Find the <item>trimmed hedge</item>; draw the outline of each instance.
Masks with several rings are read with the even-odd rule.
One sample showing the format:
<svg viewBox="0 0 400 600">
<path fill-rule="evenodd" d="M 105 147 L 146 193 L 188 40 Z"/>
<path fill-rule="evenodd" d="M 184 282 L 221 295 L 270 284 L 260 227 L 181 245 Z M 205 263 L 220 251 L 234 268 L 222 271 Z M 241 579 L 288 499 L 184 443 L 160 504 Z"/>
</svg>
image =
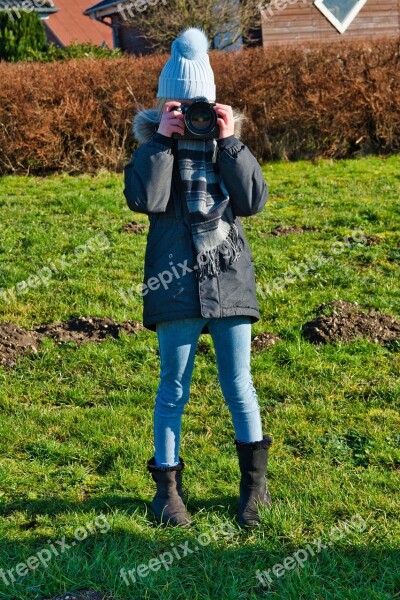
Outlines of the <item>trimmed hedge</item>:
<svg viewBox="0 0 400 600">
<path fill-rule="evenodd" d="M 372 153 L 392 153 L 400 151 L 400 38 L 383 39 L 371 43 L 339 43 L 327 46 L 259 48 L 227 53 L 211 52 L 211 60 L 216 78 L 219 102 L 230 104 L 245 113 L 248 118 L 242 138 L 260 160 L 326 157 L 340 158 Z M 131 131 L 132 117 L 138 108 L 154 106 L 159 74 L 167 58 L 166 54 L 147 57 L 128 56 L 111 59 L 77 59 L 54 63 L 0 63 L 0 173 L 27 173 L 44 174 L 53 171 L 65 171 L 71 173 L 94 172 L 102 168 L 120 171 L 129 160 L 135 146 Z"/>
</svg>

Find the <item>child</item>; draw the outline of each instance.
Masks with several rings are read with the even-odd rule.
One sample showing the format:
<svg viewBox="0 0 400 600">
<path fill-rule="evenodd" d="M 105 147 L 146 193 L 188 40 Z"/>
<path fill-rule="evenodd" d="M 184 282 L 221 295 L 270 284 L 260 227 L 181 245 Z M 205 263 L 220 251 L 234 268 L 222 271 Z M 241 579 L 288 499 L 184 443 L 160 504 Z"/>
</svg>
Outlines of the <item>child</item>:
<svg viewBox="0 0 400 600">
<path fill-rule="evenodd" d="M 182 104 L 190 105 L 194 98 L 205 97 L 212 104 L 216 99 L 216 88 L 208 54 L 209 44 L 203 30 L 189 27 L 173 42 L 171 56 L 159 76 L 158 108 L 139 111 L 134 120 L 133 131 L 140 144 L 126 168 L 124 193 L 130 210 L 149 215 L 149 228 L 145 257 L 143 294 L 143 326 L 157 333 L 160 357 L 160 377 L 154 408 L 154 456 L 148 460 L 147 467 L 156 483 L 157 490 L 151 506 L 159 523 L 185 526 L 191 523 L 182 495 L 182 471 L 185 465 L 179 453 L 182 415 L 189 396 L 196 349 L 200 333 L 211 334 L 215 350 L 220 385 L 233 420 L 236 447 L 241 475 L 238 520 L 241 525 L 255 526 L 259 524 L 256 502 L 269 506 L 271 501 L 266 480 L 268 449 L 272 442 L 270 436 L 263 436 L 259 405 L 250 370 L 251 326 L 260 316 L 256 295 L 253 257 L 239 218 L 256 214 L 263 209 L 268 197 L 267 187 L 257 160 L 239 139 L 243 117 L 227 105 L 215 103 L 219 133 L 218 139 L 178 139 L 173 134 L 185 134 L 184 114 L 176 109 Z"/>
</svg>

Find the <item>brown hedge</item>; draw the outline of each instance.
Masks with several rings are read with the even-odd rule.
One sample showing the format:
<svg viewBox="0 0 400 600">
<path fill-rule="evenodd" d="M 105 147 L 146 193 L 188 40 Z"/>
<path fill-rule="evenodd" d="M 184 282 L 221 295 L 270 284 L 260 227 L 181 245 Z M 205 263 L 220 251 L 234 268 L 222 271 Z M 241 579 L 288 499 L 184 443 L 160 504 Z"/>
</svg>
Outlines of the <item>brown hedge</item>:
<svg viewBox="0 0 400 600">
<path fill-rule="evenodd" d="M 400 150 L 400 38 L 383 38 L 372 43 L 339 43 L 327 46 L 261 48 L 231 53 L 211 52 L 211 59 L 217 82 L 218 101 L 231 104 L 248 115 L 243 138 L 260 160 L 282 158 L 347 157 L 370 153 L 392 153 Z M 13 173 L 45 174 L 54 171 L 65 171 L 70 173 L 95 172 L 102 168 L 121 171 L 135 147 L 131 132 L 132 117 L 137 108 L 154 106 L 158 77 L 167 55 L 155 55 L 150 57 L 128 57 L 113 59 L 75 59 L 64 62 L 42 63 L 0 63 L 0 174 Z"/>
</svg>

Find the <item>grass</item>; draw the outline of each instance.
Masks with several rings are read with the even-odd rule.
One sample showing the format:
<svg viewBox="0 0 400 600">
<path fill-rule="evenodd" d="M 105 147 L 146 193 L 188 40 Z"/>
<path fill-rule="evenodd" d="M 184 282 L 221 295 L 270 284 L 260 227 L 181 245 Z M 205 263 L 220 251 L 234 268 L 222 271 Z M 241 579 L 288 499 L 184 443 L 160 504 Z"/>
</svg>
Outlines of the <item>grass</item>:
<svg viewBox="0 0 400 600">
<path fill-rule="evenodd" d="M 48 338 L 39 353 L 20 358 L 13 369 L 0 368 L 0 570 L 14 569 L 15 582 L 7 584 L 0 576 L 0 599 L 38 599 L 83 587 L 112 592 L 117 599 L 181 599 L 384 600 L 400 598 L 400 504 L 399 353 L 366 340 L 315 347 L 301 337 L 301 325 L 314 316 L 317 305 L 336 299 L 351 301 L 400 317 L 399 287 L 400 156 L 387 158 L 266 164 L 263 168 L 271 196 L 263 212 L 242 221 L 254 256 L 262 319 L 253 325 L 253 335 L 269 330 L 283 338 L 273 348 L 252 354 L 252 373 L 262 411 L 264 430 L 274 438 L 269 465 L 269 484 L 274 503 L 270 511 L 261 510 L 262 526 L 252 533 L 240 529 L 235 521 L 239 475 L 232 423 L 219 386 L 213 348 L 208 335 L 201 337 L 210 344 L 211 354 L 197 354 L 190 399 L 184 414 L 180 454 L 185 458 L 184 486 L 195 525 L 190 531 L 154 526 L 147 508 L 155 487 L 144 465 L 153 452 L 153 404 L 159 377 L 156 334 L 147 330 L 100 344 L 58 345 Z M 77 258 L 35 288 L 31 287 L 8 302 L 0 296 L 0 321 L 12 321 L 25 328 L 75 316 L 107 316 L 116 320 L 141 319 L 142 297 L 135 293 L 127 306 L 118 293 L 142 282 L 146 232 L 136 235 L 120 232 L 121 225 L 133 219 L 147 225 L 147 216 L 131 212 L 124 201 L 122 175 L 102 172 L 96 176 L 2 177 L 0 183 L 0 289 L 9 290 L 36 273 L 55 260 Z M 119 570 L 136 568 L 175 547 L 174 561 L 125 584 Z M 275 279 L 320 253 L 329 260 L 270 293 L 264 291 Z M 319 536 L 327 546 L 293 568 L 276 567 L 308 545 L 313 549 Z M 281 237 L 261 235 L 280 225 L 315 226 L 318 230 Z M 78 258 L 75 248 L 96 237 L 104 241 Z M 360 234 L 380 236 L 382 244 L 370 247 L 360 242 Z M 363 529 L 346 526 L 358 514 L 363 521 Z M 31 567 L 16 574 L 17 565 L 31 557 Z M 263 585 L 256 575 L 257 569 L 270 575 Z M 338 526 L 343 535 L 333 537 L 333 526 Z M 184 556 L 184 546 L 199 549 Z M 337 246 L 347 236 L 351 243 Z"/>
</svg>

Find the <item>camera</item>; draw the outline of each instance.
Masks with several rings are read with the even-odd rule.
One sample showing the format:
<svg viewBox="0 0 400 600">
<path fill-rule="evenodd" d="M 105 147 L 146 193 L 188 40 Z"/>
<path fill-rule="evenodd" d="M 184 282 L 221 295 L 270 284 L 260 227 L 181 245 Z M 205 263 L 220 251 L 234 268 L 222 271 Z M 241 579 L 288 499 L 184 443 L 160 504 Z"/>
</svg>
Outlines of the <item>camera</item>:
<svg viewBox="0 0 400 600">
<path fill-rule="evenodd" d="M 195 97 L 190 105 L 182 105 L 175 109 L 184 115 L 184 121 L 186 129 L 184 135 L 175 132 L 172 136 L 174 139 L 197 140 L 218 139 L 220 134 L 220 130 L 217 122 L 218 116 L 213 107 L 217 104 L 210 101 L 205 97 Z"/>
</svg>

